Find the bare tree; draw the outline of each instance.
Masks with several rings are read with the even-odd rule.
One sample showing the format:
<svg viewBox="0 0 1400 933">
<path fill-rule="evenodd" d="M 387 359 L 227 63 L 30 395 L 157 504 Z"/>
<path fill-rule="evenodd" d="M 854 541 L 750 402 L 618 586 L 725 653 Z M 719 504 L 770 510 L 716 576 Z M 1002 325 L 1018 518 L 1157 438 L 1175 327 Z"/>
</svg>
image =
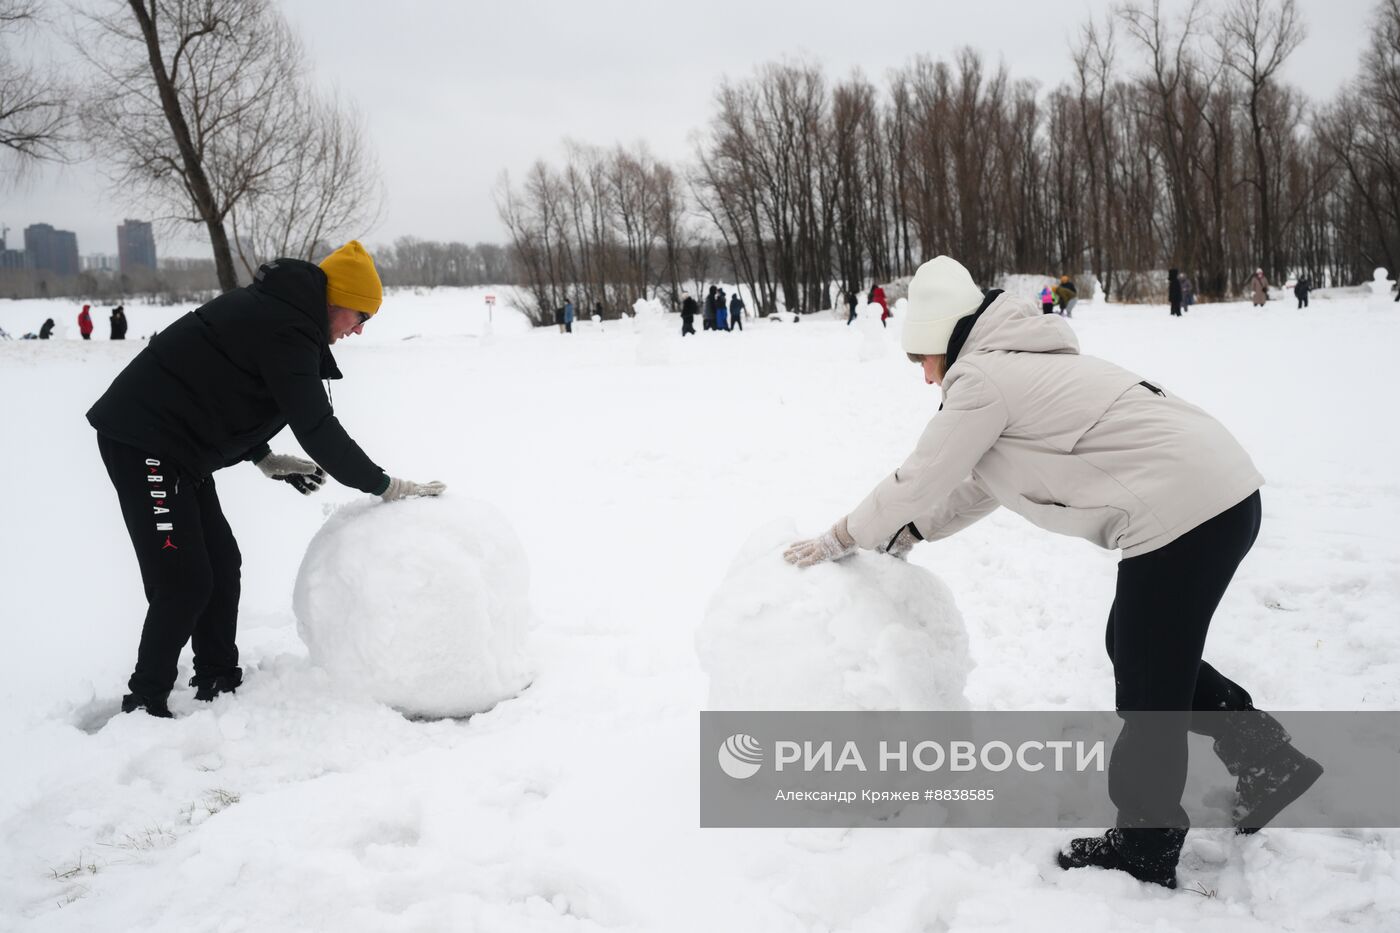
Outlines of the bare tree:
<svg viewBox="0 0 1400 933">
<path fill-rule="evenodd" d="M 70 114 L 68 105 L 69 91 L 54 75 L 22 62 L 9 47 L 8 35 L 16 35 L 37 21 L 38 0 L 0 0 L 0 148 L 7 156 L 0 165 L 10 164 L 15 177 L 33 162 L 63 159 Z M 6 180 L 6 175 L 0 174 L 0 184 Z"/>
<path fill-rule="evenodd" d="M 1275 241 L 1275 191 L 1270 178 L 1273 167 L 1267 151 L 1265 114 L 1269 96 L 1279 93 L 1274 80 L 1279 69 L 1305 37 L 1306 31 L 1292 0 L 1237 0 L 1233 0 L 1221 18 L 1219 42 L 1222 62 L 1244 81 L 1254 158 L 1253 173 L 1246 179 L 1255 187 L 1259 231 L 1262 249 L 1262 264 L 1272 278 L 1278 274 L 1282 265 Z"/>
<path fill-rule="evenodd" d="M 248 195 L 235 203 L 229 214 L 237 256 L 247 278 L 266 260 L 283 257 L 312 260 L 323 256 L 338 244 L 331 241 L 371 228 L 381 210 L 382 192 L 378 168 L 359 115 L 335 99 L 322 100 L 309 96 L 290 101 L 285 125 L 274 134 L 268 161 L 270 168 Z"/>
</svg>

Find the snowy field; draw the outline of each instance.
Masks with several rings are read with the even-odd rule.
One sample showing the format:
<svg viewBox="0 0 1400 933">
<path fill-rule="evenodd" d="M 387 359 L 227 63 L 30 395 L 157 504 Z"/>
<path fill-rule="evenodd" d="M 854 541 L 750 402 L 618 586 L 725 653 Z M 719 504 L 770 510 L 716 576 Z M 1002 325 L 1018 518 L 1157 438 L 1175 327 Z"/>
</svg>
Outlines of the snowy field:
<svg viewBox="0 0 1400 933">
<path fill-rule="evenodd" d="M 334 351 L 347 378 L 333 385 L 336 412 L 373 459 L 397 476 L 447 481 L 450 495 L 486 499 L 509 519 L 529 556 L 535 681 L 521 696 L 465 721 L 416 722 L 338 687 L 309 663 L 292 614 L 292 587 L 308 543 L 334 507 L 363 497 L 337 485 L 306 500 L 245 465 L 218 473 L 219 494 L 245 554 L 240 643 L 247 680 L 236 696 L 198 707 L 183 684 L 171 697 L 176 721 L 113 715 L 134 657 L 144 603 L 135 561 L 84 412 L 142 342 L 0 341 L 4 449 L 0 484 L 0 930 L 709 931 L 1382 931 L 1400 929 L 1400 831 L 1192 831 L 1173 892 L 1143 886 L 1120 872 L 1059 871 L 1052 858 L 1071 830 L 698 830 L 698 713 L 708 698 L 695 640 L 713 594 L 754 530 L 785 518 L 814 533 L 851 508 L 910 448 L 940 400 L 885 332 L 883 347 L 837 321 L 753 322 L 745 333 L 664 336 L 660 365 L 641 365 L 632 324 L 532 330 L 498 306 L 494 336 L 483 338 L 479 290 L 394 294 L 367 331 Z M 1177 320 L 1163 307 L 1080 305 L 1073 323 L 1084 349 L 1133 369 L 1212 411 L 1242 440 L 1267 478 L 1263 533 L 1216 616 L 1206 656 L 1269 709 L 1400 709 L 1400 433 L 1394 429 L 1400 310 L 1371 311 L 1360 298 L 1317 296 L 1305 312 L 1285 302 L 1199 306 Z M 911 558 L 950 586 L 968 626 L 968 704 L 982 709 L 1111 708 L 1114 682 L 1102 644 L 1116 555 L 1038 530 L 1004 510 L 947 542 L 917 547 Z M 0 326 L 17 336 L 53 316 L 75 333 L 71 303 L 0 301 Z M 179 310 L 128 306 L 132 338 L 165 325 Z M 815 617 L 810 648 L 829 635 Z M 297 452 L 288 434 L 273 449 Z"/>
</svg>

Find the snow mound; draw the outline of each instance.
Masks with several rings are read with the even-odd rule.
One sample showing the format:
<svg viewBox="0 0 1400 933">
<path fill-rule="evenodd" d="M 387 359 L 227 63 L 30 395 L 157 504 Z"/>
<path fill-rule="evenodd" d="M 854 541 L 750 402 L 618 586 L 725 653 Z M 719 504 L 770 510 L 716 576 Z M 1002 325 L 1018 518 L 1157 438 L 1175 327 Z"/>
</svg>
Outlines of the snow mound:
<svg viewBox="0 0 1400 933">
<path fill-rule="evenodd" d="M 636 351 L 637 364 L 644 366 L 664 366 L 670 362 L 671 354 L 665 307 L 658 299 L 639 298 L 633 305 L 634 327 L 640 335 Z"/>
<path fill-rule="evenodd" d="M 708 708 L 718 710 L 966 710 L 964 691 L 971 665 L 966 630 L 950 589 L 929 571 L 885 555 L 863 550 L 841 561 L 799 570 L 782 560 L 783 548 L 801 536 L 792 521 L 777 521 L 757 531 L 744 546 L 709 605 L 696 639 L 701 665 L 710 678 Z"/>
<path fill-rule="evenodd" d="M 522 546 L 504 516 L 484 502 L 446 497 L 352 504 L 336 511 L 309 543 L 295 582 L 294 607 L 298 630 L 312 660 L 342 686 L 416 717 L 460 716 L 483 711 L 520 692 L 530 680 L 525 649 L 531 617 L 527 561 Z"/>
</svg>

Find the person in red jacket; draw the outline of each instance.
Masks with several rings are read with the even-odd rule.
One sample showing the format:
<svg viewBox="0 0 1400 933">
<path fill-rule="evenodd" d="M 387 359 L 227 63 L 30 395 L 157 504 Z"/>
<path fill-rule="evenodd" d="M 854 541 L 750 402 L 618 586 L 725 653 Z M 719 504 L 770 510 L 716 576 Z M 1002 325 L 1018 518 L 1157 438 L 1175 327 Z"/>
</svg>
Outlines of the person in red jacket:
<svg viewBox="0 0 1400 933">
<path fill-rule="evenodd" d="M 891 315 L 888 306 L 885 294 L 881 286 L 875 284 L 872 288 L 869 299 L 870 303 L 881 305 L 882 310 L 880 319 L 883 326 L 887 326 L 887 322 Z"/>
<path fill-rule="evenodd" d="M 78 323 L 82 339 L 89 340 L 93 331 L 94 327 L 89 311 L 90 305 L 84 304 L 78 318 Z"/>
</svg>

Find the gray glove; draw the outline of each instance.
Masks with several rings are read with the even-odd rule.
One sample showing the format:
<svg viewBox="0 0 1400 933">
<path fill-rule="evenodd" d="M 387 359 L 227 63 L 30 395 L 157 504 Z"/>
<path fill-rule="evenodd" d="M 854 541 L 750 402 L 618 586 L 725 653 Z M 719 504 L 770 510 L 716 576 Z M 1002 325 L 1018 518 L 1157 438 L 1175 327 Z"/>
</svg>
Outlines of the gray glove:
<svg viewBox="0 0 1400 933">
<path fill-rule="evenodd" d="M 286 482 L 304 495 L 309 495 L 319 490 L 325 482 L 325 472 L 312 461 L 289 455 L 269 453 L 255 464 L 267 477 Z"/>
<path fill-rule="evenodd" d="M 818 537 L 793 543 L 784 551 L 784 557 L 788 562 L 804 568 L 821 562 L 838 560 L 853 552 L 857 546 L 847 530 L 847 519 L 843 517 L 830 529 Z"/>
<path fill-rule="evenodd" d="M 912 522 L 902 528 L 891 540 L 887 546 L 878 549 L 882 552 L 901 560 L 905 560 L 915 544 L 923 540 Z"/>
<path fill-rule="evenodd" d="M 382 500 L 388 502 L 410 497 L 437 496 L 447 489 L 444 483 L 436 481 L 422 484 L 409 480 L 391 477 L 388 488 L 381 495 Z"/>
</svg>

